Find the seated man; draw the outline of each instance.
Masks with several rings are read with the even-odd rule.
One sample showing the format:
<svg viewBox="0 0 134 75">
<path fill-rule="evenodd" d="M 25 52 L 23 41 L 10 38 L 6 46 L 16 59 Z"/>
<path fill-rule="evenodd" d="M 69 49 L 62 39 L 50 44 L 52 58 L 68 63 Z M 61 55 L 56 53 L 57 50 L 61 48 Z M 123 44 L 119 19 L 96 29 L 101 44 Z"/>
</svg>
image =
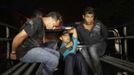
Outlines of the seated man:
<svg viewBox="0 0 134 75">
<path fill-rule="evenodd" d="M 82 15 L 83 19 L 83 21 L 78 25 L 76 27 L 78 35 L 79 41 L 85 45 L 88 45 L 88 52 L 91 59 L 89 59 L 89 60 L 92 65 L 90 67 L 95 74 L 98 75 L 103 75 L 100 62 L 99 57 L 103 56 L 105 52 L 106 48 L 106 42 L 107 34 L 107 30 L 105 26 L 99 21 L 95 19 L 95 15 L 94 8 L 90 7 L 86 7 L 88 8 L 85 8 Z"/>
<path fill-rule="evenodd" d="M 58 22 L 61 21 L 61 15 L 59 13 L 55 12 L 51 12 L 46 15 L 46 16 L 38 18 L 38 17 L 33 18 L 29 21 L 26 22 L 25 24 L 26 24 L 24 28 L 17 34 L 13 40 L 11 53 L 10 55 L 11 59 L 15 60 L 18 59 L 23 62 L 34 63 L 41 63 L 43 64 L 43 68 L 42 73 L 44 75 L 51 75 L 54 71 L 58 64 L 59 59 L 59 55 L 60 56 L 58 51 L 48 48 L 41 47 L 41 45 L 43 42 L 44 33 L 46 29 L 54 29 L 56 25 L 60 23 Z"/>
<path fill-rule="evenodd" d="M 78 52 L 76 52 L 77 45 L 78 43 L 76 30 L 73 28 L 67 31 L 63 31 L 63 32 L 60 36 L 60 41 L 61 39 L 62 43 L 60 47 L 60 51 L 63 55 L 64 56 L 65 64 L 64 75 L 76 75 L 73 73 L 78 72 L 80 72 L 76 74 L 79 75 L 77 74 L 84 75 L 89 75 L 87 70 L 88 70 L 84 59 L 80 53 Z M 76 70 L 74 70 L 74 67 L 76 67 Z M 72 34 L 72 35 L 69 34 L 73 33 Z"/>
</svg>

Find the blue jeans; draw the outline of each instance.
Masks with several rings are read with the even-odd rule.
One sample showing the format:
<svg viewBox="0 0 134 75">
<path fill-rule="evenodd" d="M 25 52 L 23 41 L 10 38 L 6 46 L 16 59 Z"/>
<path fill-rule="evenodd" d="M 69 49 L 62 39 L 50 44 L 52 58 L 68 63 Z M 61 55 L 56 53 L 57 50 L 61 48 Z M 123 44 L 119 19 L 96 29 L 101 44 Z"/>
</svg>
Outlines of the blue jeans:
<svg viewBox="0 0 134 75">
<path fill-rule="evenodd" d="M 49 48 L 45 48 L 37 47 L 35 48 L 33 48 L 27 52 L 24 56 L 25 57 L 20 58 L 20 61 L 24 62 L 33 63 L 42 63 L 43 65 L 42 74 L 45 75 L 51 75 L 53 73 L 59 62 L 59 58 L 60 56 L 59 52 L 58 52 L 55 50 Z"/>
<path fill-rule="evenodd" d="M 88 47 L 88 49 L 91 63 L 90 61 L 91 64 L 92 62 L 92 67 L 93 71 L 97 73 L 97 75 L 102 75 L 103 74 L 102 71 L 100 60 L 99 58 L 104 55 L 106 48 L 106 43 L 97 43 Z"/>
</svg>

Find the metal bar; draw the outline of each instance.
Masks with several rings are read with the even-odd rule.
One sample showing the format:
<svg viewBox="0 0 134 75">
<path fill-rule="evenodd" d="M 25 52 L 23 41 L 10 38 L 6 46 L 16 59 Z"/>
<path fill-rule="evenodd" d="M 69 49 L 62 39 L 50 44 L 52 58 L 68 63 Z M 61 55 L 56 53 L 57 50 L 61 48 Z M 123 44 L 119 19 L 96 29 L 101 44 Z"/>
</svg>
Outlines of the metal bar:
<svg viewBox="0 0 134 75">
<path fill-rule="evenodd" d="M 30 75 L 32 72 L 34 68 L 37 64 L 35 63 L 31 65 L 30 68 L 22 75 Z"/>
<path fill-rule="evenodd" d="M 11 41 L 13 39 L 9 38 L 0 38 L 0 41 Z"/>
<path fill-rule="evenodd" d="M 21 72 L 25 69 L 26 69 L 26 68 L 29 64 L 30 63 L 25 63 L 22 67 L 18 68 L 19 69 L 12 74 L 13 75 L 20 75 Z"/>
<path fill-rule="evenodd" d="M 107 59 L 102 59 L 103 62 L 107 63 L 119 68 L 130 72 L 134 74 L 134 69 L 131 69 L 125 66 L 115 63 L 114 63 L 110 61 L 105 60 Z"/>
<path fill-rule="evenodd" d="M 127 48 L 127 39 L 125 37 L 124 42 L 124 50 L 126 58 L 127 61 L 128 59 L 128 55 L 127 51 L 128 53 Z M 125 25 L 123 28 L 124 37 L 128 36 L 127 35 L 127 27 Z"/>
<path fill-rule="evenodd" d="M 40 64 L 37 71 L 36 71 L 35 75 L 41 75 L 42 69 L 43 68 L 42 65 L 44 64 Z"/>
<path fill-rule="evenodd" d="M 7 47 L 6 45 L 7 49 L 7 56 L 6 54 L 7 58 L 8 59 L 9 59 L 10 53 L 10 43 L 8 39 L 7 43 Z M 9 39 L 9 34 L 10 32 L 8 27 L 6 27 L 6 38 Z"/>
<path fill-rule="evenodd" d="M 21 62 L 17 64 L 2 74 L 3 75 L 8 75 L 15 70 L 20 66 L 24 63 L 22 63 Z"/>
<path fill-rule="evenodd" d="M 128 36 L 124 37 L 120 36 L 122 37 L 110 37 L 106 38 L 109 40 L 120 39 L 134 39 L 134 36 Z"/>
<path fill-rule="evenodd" d="M 124 64 L 124 60 L 119 61 L 110 59 L 109 57 L 102 57 L 100 60 L 104 62 L 119 68 L 126 71 L 130 72 L 134 74 L 134 66 L 131 66 L 131 67 L 127 65 L 126 64 L 125 62 Z M 128 64 L 130 63 L 130 62 L 126 63 Z M 116 57 L 115 59 L 117 59 Z"/>
<path fill-rule="evenodd" d="M 119 64 L 129 67 L 134 69 L 134 63 L 128 62 L 130 61 L 123 60 L 113 57 L 109 56 L 105 56 L 104 59 L 106 59 L 110 61 L 112 61 Z"/>
<path fill-rule="evenodd" d="M 15 30 L 19 30 L 15 27 L 14 27 L 11 25 L 4 23 L 0 22 L 0 26 L 8 27 Z"/>
</svg>

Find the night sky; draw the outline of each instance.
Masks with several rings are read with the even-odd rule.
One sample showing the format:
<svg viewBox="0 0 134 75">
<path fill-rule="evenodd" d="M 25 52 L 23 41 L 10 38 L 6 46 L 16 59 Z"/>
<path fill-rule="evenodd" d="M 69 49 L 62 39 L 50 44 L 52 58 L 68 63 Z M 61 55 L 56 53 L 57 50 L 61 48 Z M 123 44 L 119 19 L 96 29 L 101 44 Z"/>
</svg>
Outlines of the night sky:
<svg viewBox="0 0 134 75">
<path fill-rule="evenodd" d="M 98 19 L 99 19 L 105 24 L 108 26 L 119 25 L 126 23 L 129 23 L 134 21 L 134 7 L 133 0 L 0 0 L 0 11 L 1 9 L 0 16 L 0 21 L 10 23 L 8 24 L 13 24 L 13 25 L 18 27 L 17 25 L 19 24 L 20 20 L 26 18 L 24 17 L 29 17 L 31 16 L 33 11 L 37 9 L 38 9 L 44 12 L 44 13 L 48 13 L 50 11 L 58 11 L 63 15 L 64 23 L 68 23 L 76 21 L 80 21 L 81 19 L 81 12 L 83 8 L 87 6 L 91 6 L 95 8 L 96 10 L 96 14 Z M 16 23 L 13 23 L 14 22 Z"/>
</svg>

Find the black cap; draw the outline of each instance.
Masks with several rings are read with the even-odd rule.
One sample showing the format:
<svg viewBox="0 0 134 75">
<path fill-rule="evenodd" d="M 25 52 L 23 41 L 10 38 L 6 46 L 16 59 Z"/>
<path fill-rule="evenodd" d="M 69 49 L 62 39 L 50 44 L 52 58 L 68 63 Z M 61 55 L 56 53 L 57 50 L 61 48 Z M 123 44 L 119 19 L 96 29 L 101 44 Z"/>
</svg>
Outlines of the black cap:
<svg viewBox="0 0 134 75">
<path fill-rule="evenodd" d="M 61 36 L 68 33 L 68 31 L 66 30 L 62 30 L 59 34 L 59 36 Z"/>
</svg>

